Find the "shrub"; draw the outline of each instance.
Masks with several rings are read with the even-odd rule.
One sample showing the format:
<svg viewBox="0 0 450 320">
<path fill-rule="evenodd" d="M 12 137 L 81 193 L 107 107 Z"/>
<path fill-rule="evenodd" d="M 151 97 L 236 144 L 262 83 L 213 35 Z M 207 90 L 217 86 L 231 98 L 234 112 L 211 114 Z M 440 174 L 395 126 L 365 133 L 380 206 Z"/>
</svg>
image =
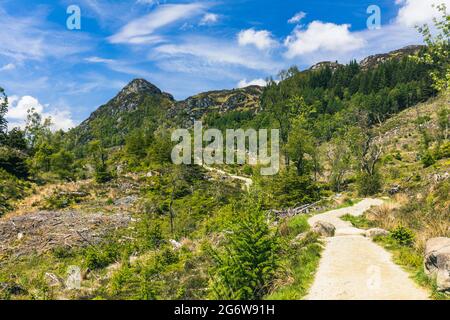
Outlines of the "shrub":
<svg viewBox="0 0 450 320">
<path fill-rule="evenodd" d="M 108 170 L 106 166 L 107 165 L 97 165 L 95 169 L 95 181 L 98 183 L 104 183 L 108 182 L 112 180 L 112 176 L 110 172 Z"/>
<path fill-rule="evenodd" d="M 424 166 L 424 168 L 430 167 L 431 165 L 435 164 L 436 161 L 433 155 L 428 151 L 427 152 L 426 151 L 422 157 L 421 156 L 421 161 Z"/>
<path fill-rule="evenodd" d="M 362 173 L 358 178 L 357 181 L 358 193 L 362 196 L 371 196 L 377 194 L 381 189 L 382 185 L 381 181 L 381 177 L 379 173 L 376 173 L 372 175 L 370 175 L 366 173 Z"/>
<path fill-rule="evenodd" d="M 403 246 L 411 246 L 413 243 L 414 239 L 414 235 L 412 231 L 402 226 L 398 226 L 398 227 L 391 231 L 391 237 L 399 244 Z"/>
<path fill-rule="evenodd" d="M 448 141 L 441 145 L 441 146 L 439 150 L 438 159 L 450 158 L 450 141 Z"/>
<path fill-rule="evenodd" d="M 118 249 L 115 246 L 111 245 L 101 249 L 93 247 L 87 247 L 85 255 L 85 261 L 86 267 L 92 270 L 101 269 L 106 267 L 118 259 L 119 255 Z"/>
</svg>

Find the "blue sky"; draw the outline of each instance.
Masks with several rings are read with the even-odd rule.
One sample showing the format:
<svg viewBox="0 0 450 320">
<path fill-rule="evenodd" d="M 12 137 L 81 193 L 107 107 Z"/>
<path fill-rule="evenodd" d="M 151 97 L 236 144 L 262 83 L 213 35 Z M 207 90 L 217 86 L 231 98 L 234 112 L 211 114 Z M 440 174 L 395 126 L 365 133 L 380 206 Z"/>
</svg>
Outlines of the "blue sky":
<svg viewBox="0 0 450 320">
<path fill-rule="evenodd" d="M 282 0 L 214 0 L 210 1 L 130 0 L 0 0 L 0 84 L 10 96 L 10 111 L 8 115 L 11 127 L 22 124 L 28 108 L 33 107 L 44 115 L 53 117 L 56 128 L 69 128 L 79 123 L 100 105 L 105 103 L 133 78 L 144 78 L 180 99 L 208 90 L 239 87 L 254 83 L 263 84 L 265 79 L 292 65 L 296 65 L 303 69 L 319 61 L 338 60 L 342 63 L 421 42 L 414 25 L 429 22 L 436 13 L 430 4 L 444 2 L 450 6 L 450 0 L 344 0 L 340 1 Z M 66 12 L 69 5 L 77 5 L 81 10 L 81 30 L 67 30 L 66 21 L 69 16 Z M 372 4 L 381 8 L 381 28 L 374 30 L 367 29 L 367 9 Z"/>
</svg>

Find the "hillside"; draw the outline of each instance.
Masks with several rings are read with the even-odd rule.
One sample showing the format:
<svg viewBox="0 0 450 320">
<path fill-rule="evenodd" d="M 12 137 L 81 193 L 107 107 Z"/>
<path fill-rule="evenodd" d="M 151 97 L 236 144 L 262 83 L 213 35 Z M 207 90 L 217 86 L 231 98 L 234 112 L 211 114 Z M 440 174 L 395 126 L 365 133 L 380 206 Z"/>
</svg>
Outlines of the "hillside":
<svg viewBox="0 0 450 320">
<path fill-rule="evenodd" d="M 262 110 L 261 101 L 264 88 L 256 86 L 250 86 L 246 88 L 227 90 L 222 90 L 200 93 L 181 101 L 175 101 L 171 94 L 163 92 L 153 84 L 143 79 L 135 79 L 122 89 L 115 97 L 92 113 L 91 116 L 70 132 L 71 139 L 74 146 L 84 145 L 90 140 L 101 138 L 105 141 L 105 146 L 115 146 L 123 144 L 127 135 L 131 132 L 130 128 L 136 129 L 145 127 L 152 132 L 156 130 L 157 124 L 165 124 L 169 126 L 176 124 L 185 127 L 190 127 L 194 120 L 203 120 L 212 124 L 216 124 L 219 117 L 240 117 L 248 120 L 252 118 L 255 113 Z M 418 53 L 423 47 L 419 46 L 410 46 L 388 53 L 368 57 L 360 62 L 359 67 L 364 71 L 376 69 L 380 66 L 392 60 L 400 61 L 412 54 Z M 305 73 L 335 71 L 343 69 L 345 65 L 329 62 L 321 62 L 301 73 Z M 288 82 L 293 79 L 288 78 L 282 82 Z M 106 137 L 98 132 L 107 133 Z"/>
<path fill-rule="evenodd" d="M 68 132 L 52 132 L 47 123 L 36 118 L 31 136 L 10 133 L 0 156 L 0 196 L 5 199 L 0 220 L 0 298 L 11 299 L 229 299 L 236 300 L 273 298 L 303 299 L 308 292 L 321 257 L 326 232 L 308 224 L 313 215 L 331 209 L 354 206 L 356 216 L 344 217 L 361 233 L 368 227 L 383 228 L 388 236 L 375 239 L 394 252 L 395 261 L 410 268 L 434 297 L 441 297 L 434 279 L 424 274 L 423 253 L 427 241 L 434 237 L 449 237 L 449 173 L 448 98 L 434 88 L 429 65 L 407 56 L 419 48 L 410 47 L 345 65 L 324 62 L 302 72 L 294 68 L 284 72 L 283 81 L 269 81 L 267 86 L 207 92 L 179 101 L 143 79 L 135 79 L 76 128 Z M 276 176 L 260 176 L 258 165 L 224 165 L 220 168 L 172 164 L 170 134 L 174 128 L 189 127 L 197 119 L 212 127 L 222 130 L 229 128 L 280 129 L 281 169 Z M 359 198 L 382 197 L 386 204 L 365 212 L 355 204 Z M 379 261 L 389 261 L 388 270 L 406 277 L 392 262 L 386 253 L 363 238 Z M 68 273 L 76 266 L 75 288 Z"/>
</svg>

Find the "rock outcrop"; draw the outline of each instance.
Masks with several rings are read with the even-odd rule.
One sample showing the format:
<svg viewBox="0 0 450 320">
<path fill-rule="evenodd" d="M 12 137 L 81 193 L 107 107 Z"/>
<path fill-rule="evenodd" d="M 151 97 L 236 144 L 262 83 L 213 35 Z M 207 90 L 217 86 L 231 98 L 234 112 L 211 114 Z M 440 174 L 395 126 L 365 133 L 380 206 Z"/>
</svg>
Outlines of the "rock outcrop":
<svg viewBox="0 0 450 320">
<path fill-rule="evenodd" d="M 438 290 L 443 291 L 450 291 L 450 238 L 441 237 L 439 238 L 433 238 L 427 241 L 425 252 L 425 269 L 426 273 L 432 277 L 436 278 Z"/>
</svg>

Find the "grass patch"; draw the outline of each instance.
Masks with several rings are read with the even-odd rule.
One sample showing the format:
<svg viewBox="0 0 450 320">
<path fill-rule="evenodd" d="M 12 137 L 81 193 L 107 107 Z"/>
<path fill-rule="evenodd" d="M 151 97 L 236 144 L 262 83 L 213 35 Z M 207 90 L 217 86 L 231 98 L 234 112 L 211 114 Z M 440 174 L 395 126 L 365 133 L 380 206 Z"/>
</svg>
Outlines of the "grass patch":
<svg viewBox="0 0 450 320">
<path fill-rule="evenodd" d="M 364 215 L 360 216 L 355 216 L 348 214 L 343 216 L 340 219 L 344 221 L 350 222 L 354 227 L 361 229 L 369 229 L 373 227 L 373 223 L 367 219 Z"/>
<path fill-rule="evenodd" d="M 289 231 L 289 235 L 290 237 L 294 237 L 300 234 L 309 230 L 308 217 L 308 216 L 303 215 L 299 215 L 288 220 L 287 222 L 287 226 Z"/>
<path fill-rule="evenodd" d="M 319 264 L 321 254 L 323 247 L 317 242 L 308 244 L 301 248 L 296 252 L 292 252 L 288 254 L 284 261 L 285 275 L 284 279 L 280 279 L 280 285 L 270 294 L 265 298 L 268 300 L 300 300 L 307 294 L 309 289 L 313 282 L 315 274 Z"/>
</svg>

